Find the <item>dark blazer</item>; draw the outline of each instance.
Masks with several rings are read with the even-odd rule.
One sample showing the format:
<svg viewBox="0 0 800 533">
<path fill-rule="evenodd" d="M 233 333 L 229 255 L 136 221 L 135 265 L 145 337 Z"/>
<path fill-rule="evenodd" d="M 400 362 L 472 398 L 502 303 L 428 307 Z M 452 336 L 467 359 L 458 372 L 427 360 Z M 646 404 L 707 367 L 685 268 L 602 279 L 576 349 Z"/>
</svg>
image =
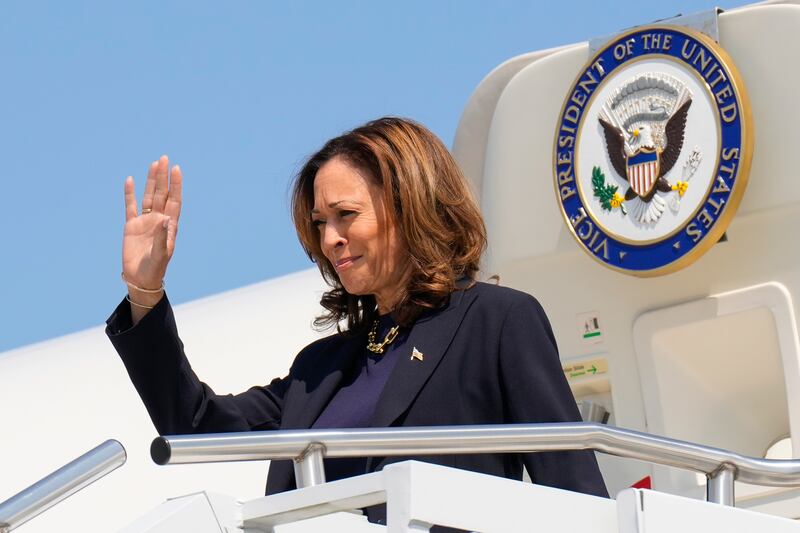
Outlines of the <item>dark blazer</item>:
<svg viewBox="0 0 800 533">
<path fill-rule="evenodd" d="M 579 421 L 579 414 L 562 370 L 551 327 L 539 303 L 531 295 L 506 288 L 479 283 L 471 288 L 454 292 L 448 304 L 437 312 L 424 315 L 411 328 L 398 361 L 376 405 L 373 427 Z M 124 301 L 109 319 L 107 331 L 160 435 L 257 430 L 310 428 L 337 390 L 348 369 L 364 354 L 365 337 L 328 336 L 307 346 L 297 356 L 287 376 L 236 395 L 217 395 L 195 376 L 185 356 L 166 297 L 132 329 L 128 304 Z M 592 451 L 521 454 L 439 455 L 412 459 L 521 480 L 523 463 L 535 483 L 602 496 L 608 496 Z M 295 488 L 291 461 L 272 461 L 267 482 L 267 494 Z M 376 471 L 389 463 L 409 459 L 404 457 L 370 458 L 367 471 Z M 423 353 L 423 361 L 409 357 L 414 348 Z"/>
</svg>

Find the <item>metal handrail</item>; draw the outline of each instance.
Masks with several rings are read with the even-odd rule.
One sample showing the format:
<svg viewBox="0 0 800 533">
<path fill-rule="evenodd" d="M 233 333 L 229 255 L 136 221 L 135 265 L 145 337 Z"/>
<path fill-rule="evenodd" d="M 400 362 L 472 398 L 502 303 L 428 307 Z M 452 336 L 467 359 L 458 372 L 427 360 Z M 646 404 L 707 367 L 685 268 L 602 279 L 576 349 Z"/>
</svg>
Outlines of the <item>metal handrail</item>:
<svg viewBox="0 0 800 533">
<path fill-rule="evenodd" d="M 157 464 L 174 464 L 277 459 L 293 459 L 299 487 L 324 482 L 324 471 L 320 472 L 323 457 L 394 456 L 481 453 L 517 453 L 550 451 L 593 450 L 609 454 L 704 473 L 708 478 L 708 500 L 733 506 L 733 480 L 754 484 L 779 487 L 800 486 L 800 460 L 772 460 L 749 457 L 722 449 L 595 423 L 550 423 L 430 427 L 315 430 L 289 430 L 157 437 L 152 443 L 151 456 Z"/>
<path fill-rule="evenodd" d="M 115 440 L 108 440 L 67 464 L 0 504 L 0 533 L 7 533 L 106 475 L 125 463 L 127 458 L 126 452 L 122 444 Z"/>
</svg>

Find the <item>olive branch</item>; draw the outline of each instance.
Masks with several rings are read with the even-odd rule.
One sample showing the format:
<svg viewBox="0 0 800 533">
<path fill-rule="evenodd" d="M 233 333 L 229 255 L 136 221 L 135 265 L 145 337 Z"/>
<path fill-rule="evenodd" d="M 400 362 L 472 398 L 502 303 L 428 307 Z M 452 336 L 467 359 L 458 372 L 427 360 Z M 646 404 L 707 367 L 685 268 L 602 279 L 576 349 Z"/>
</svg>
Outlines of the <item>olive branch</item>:
<svg viewBox="0 0 800 533">
<path fill-rule="evenodd" d="M 618 186 L 605 183 L 605 177 L 599 166 L 594 166 L 592 170 L 592 183 L 594 195 L 599 199 L 602 209 L 611 212 L 614 208 L 619 207 L 624 215 L 628 213 L 623 204 L 624 198 L 617 193 Z"/>
</svg>

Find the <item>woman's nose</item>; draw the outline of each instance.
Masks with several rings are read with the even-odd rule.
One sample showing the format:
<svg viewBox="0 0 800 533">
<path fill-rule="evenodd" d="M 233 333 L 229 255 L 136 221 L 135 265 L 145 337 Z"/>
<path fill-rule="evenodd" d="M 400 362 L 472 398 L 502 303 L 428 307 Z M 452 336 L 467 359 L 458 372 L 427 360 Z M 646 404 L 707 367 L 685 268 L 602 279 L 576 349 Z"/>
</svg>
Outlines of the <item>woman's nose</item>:
<svg viewBox="0 0 800 533">
<path fill-rule="evenodd" d="M 325 231 L 323 237 L 323 244 L 325 248 L 332 250 L 337 247 L 344 245 L 346 243 L 346 239 L 338 227 L 334 224 L 329 223 L 325 225 Z"/>
</svg>

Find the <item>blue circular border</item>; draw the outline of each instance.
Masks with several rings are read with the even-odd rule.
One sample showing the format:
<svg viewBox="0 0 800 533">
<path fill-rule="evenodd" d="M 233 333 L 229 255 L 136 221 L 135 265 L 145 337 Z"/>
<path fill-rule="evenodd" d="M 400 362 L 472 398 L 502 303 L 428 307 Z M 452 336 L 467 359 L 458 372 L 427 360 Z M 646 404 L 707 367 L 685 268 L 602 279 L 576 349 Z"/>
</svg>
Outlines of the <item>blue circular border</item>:
<svg viewBox="0 0 800 533">
<path fill-rule="evenodd" d="M 600 261 L 618 269 L 641 274 L 660 269 L 685 257 L 707 238 L 729 206 L 729 201 L 737 183 L 745 155 L 744 150 L 742 118 L 744 109 L 731 72 L 718 53 L 697 37 L 674 28 L 649 27 L 632 32 L 612 41 L 599 51 L 585 67 L 571 87 L 560 115 L 554 148 L 556 191 L 560 205 L 569 225 L 584 249 Z M 617 241 L 592 220 L 580 198 L 574 167 L 577 133 L 582 125 L 587 102 L 615 70 L 631 61 L 648 55 L 672 57 L 693 70 L 704 80 L 718 111 L 735 101 L 737 111 L 736 118 L 729 122 L 724 121 L 720 112 L 720 149 L 715 170 L 715 181 L 694 217 L 681 226 L 678 232 L 658 242 L 640 246 Z M 717 92 L 727 84 L 731 86 L 731 100 L 718 101 L 704 74 L 714 66 L 725 74 L 725 83 L 717 88 Z M 691 50 L 690 59 L 701 51 L 712 60 L 704 69 L 699 61 L 689 62 L 682 55 L 686 45 Z M 652 47 L 652 37 L 645 42 L 644 35 L 659 35 L 661 44 L 669 37 L 670 48 Z M 572 146 L 559 148 L 560 133 L 574 131 Z M 604 73 L 598 82 L 586 91 L 588 76 L 599 77 L 598 64 Z M 571 182 L 574 193 L 562 200 L 562 187 Z M 725 180 L 727 191 L 715 192 L 719 175 Z M 714 220 L 706 226 L 707 219 L 698 220 L 705 209 Z M 570 104 L 570 100 L 576 93 L 579 101 L 585 96 L 584 105 Z M 729 174 L 722 170 L 731 163 L 736 163 L 735 171 Z M 701 233 L 698 238 L 687 232 L 691 225 Z M 560 182 L 560 176 L 572 178 L 565 183 Z M 567 115 L 577 107 L 577 117 Z M 712 70 L 711 81 L 716 77 L 717 70 Z M 579 220 L 578 226 L 573 226 L 572 220 Z M 624 56 L 618 60 L 619 52 L 624 52 Z M 581 209 L 587 214 L 581 217 Z"/>
</svg>

